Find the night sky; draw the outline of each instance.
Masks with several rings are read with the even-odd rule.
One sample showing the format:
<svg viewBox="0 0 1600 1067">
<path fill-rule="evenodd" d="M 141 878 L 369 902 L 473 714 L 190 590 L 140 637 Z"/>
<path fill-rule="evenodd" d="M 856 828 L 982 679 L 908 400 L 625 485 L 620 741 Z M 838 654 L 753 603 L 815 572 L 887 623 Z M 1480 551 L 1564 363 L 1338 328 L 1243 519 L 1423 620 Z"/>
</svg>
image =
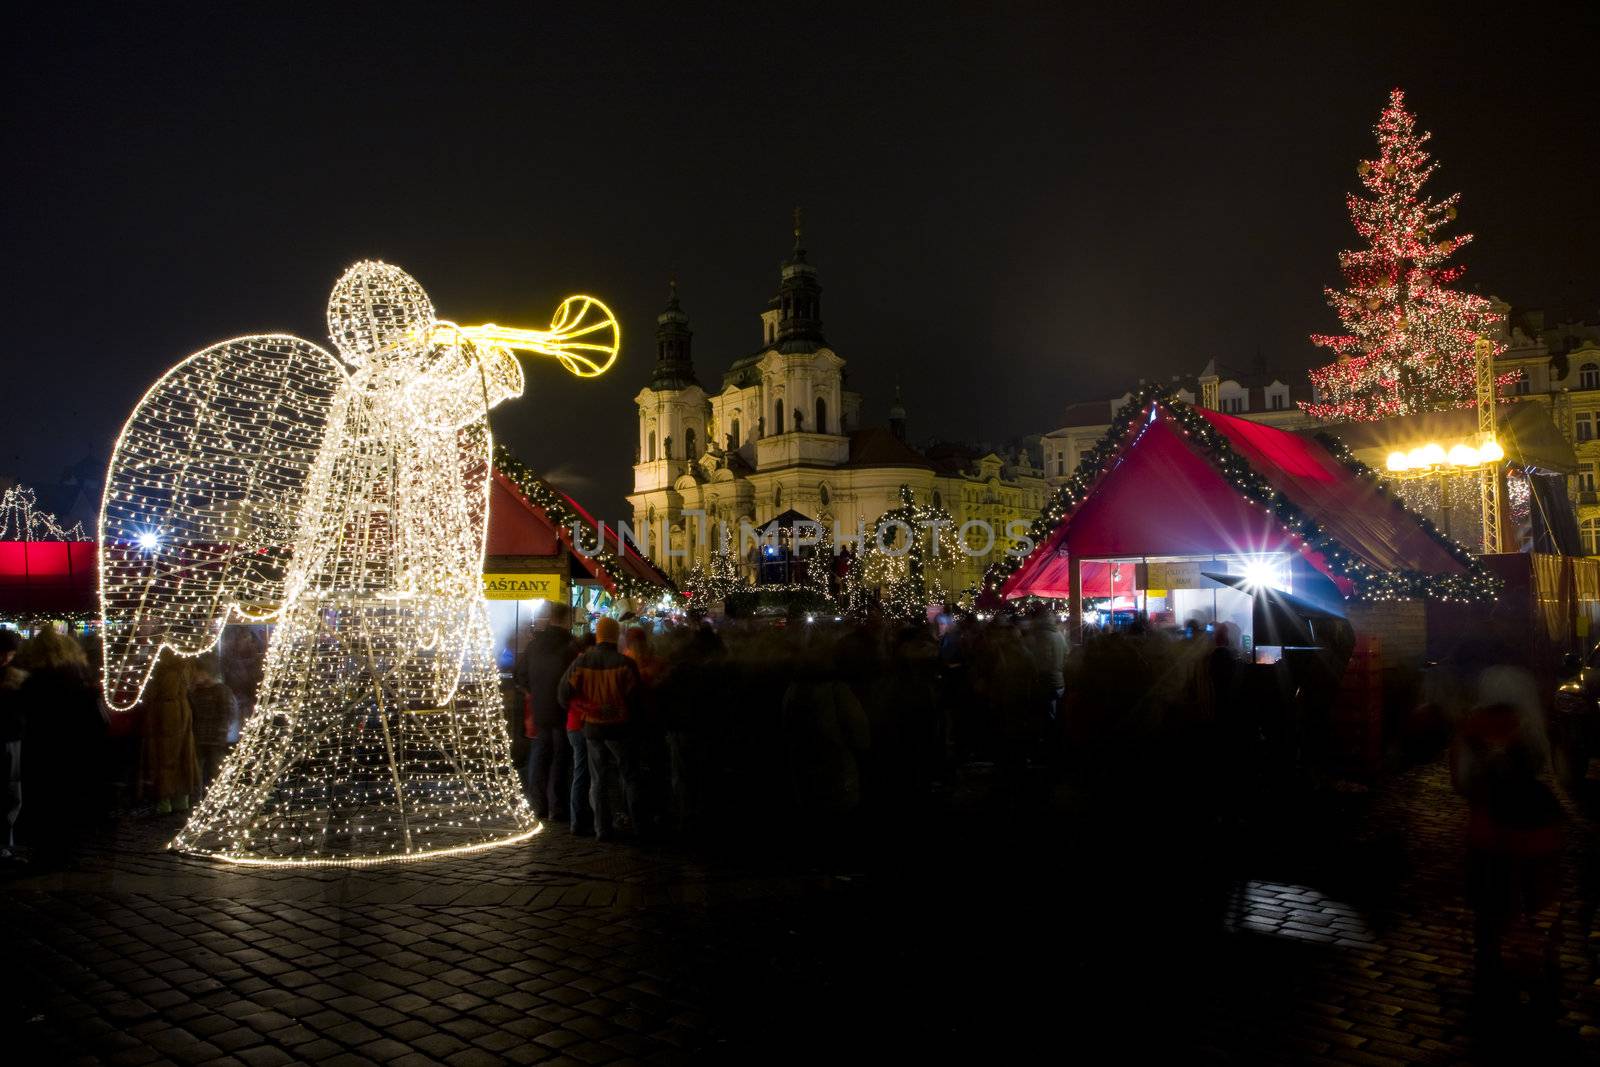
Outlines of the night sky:
<svg viewBox="0 0 1600 1067">
<path fill-rule="evenodd" d="M 654 318 L 677 275 L 703 384 L 759 345 L 758 313 L 776 288 L 794 204 L 804 205 L 828 336 L 867 398 L 867 422 L 882 421 L 895 380 L 902 382 L 913 436 L 995 440 L 1057 427 L 1064 404 L 1118 394 L 1135 378 L 1264 359 L 1296 374 L 1319 359 L 1305 335 L 1335 327 L 1320 290 L 1337 279 L 1335 253 L 1355 241 L 1342 205 L 1389 87 L 1403 86 L 1442 166 L 1430 189 L 1461 192 L 1467 283 L 1517 304 L 1600 316 L 1600 28 L 1594 3 L 1527 13 L 1521 5 L 1363 16 L 1347 5 L 1214 16 L 1220 5 L 1190 5 L 1196 15 L 1033 13 L 976 16 L 924 5 L 734 7 L 644 6 L 438 4 L 430 10 L 377 5 L 30 6 L 7 17 L 3 169 L 8 401 L 0 472 L 43 482 L 86 454 L 102 457 L 142 390 L 178 358 L 227 336 L 288 330 L 324 345 L 328 287 L 349 262 L 371 256 L 403 265 L 428 288 L 442 318 L 539 326 L 565 292 L 589 290 L 609 301 L 624 323 L 624 355 L 605 379 L 581 383 L 547 363 L 531 370 L 528 395 L 495 411 L 498 434 L 603 515 L 621 513 L 635 441 L 632 398 L 651 372 Z"/>
</svg>

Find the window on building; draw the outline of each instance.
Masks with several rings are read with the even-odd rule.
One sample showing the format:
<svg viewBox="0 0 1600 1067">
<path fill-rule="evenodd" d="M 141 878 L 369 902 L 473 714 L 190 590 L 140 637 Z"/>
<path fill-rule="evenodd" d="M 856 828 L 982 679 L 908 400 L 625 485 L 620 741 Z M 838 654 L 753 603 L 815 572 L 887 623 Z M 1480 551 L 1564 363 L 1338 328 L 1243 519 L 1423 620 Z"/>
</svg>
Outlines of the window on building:
<svg viewBox="0 0 1600 1067">
<path fill-rule="evenodd" d="M 693 427 L 688 427 L 685 431 L 685 458 L 692 460 L 696 457 L 696 434 Z"/>
<path fill-rule="evenodd" d="M 1580 492 L 1596 492 L 1596 466 L 1592 463 L 1580 465 L 1577 475 L 1578 488 Z"/>
<path fill-rule="evenodd" d="M 1056 468 L 1058 476 L 1065 474 L 1066 462 L 1066 455 L 1065 451 L 1057 452 L 1056 459 Z"/>
<path fill-rule="evenodd" d="M 1284 410 L 1286 398 L 1282 392 L 1272 392 L 1270 399 L 1270 406 L 1272 410 Z"/>
<path fill-rule="evenodd" d="M 1517 395 L 1524 395 L 1530 393 L 1531 389 L 1531 382 L 1528 370 L 1525 367 L 1518 372 L 1518 376 L 1514 384 L 1514 390 Z"/>
<path fill-rule="evenodd" d="M 775 510 L 781 510 L 783 503 L 783 495 L 781 486 L 775 486 L 773 493 L 773 501 Z"/>
<path fill-rule="evenodd" d="M 1580 535 L 1585 555 L 1600 555 L 1600 518 L 1591 518 L 1580 522 Z"/>
<path fill-rule="evenodd" d="M 932 505 L 937 508 L 942 507 L 942 497 L 940 491 L 934 490 L 932 494 Z"/>
<path fill-rule="evenodd" d="M 1582 411 L 1574 414 L 1575 432 L 1574 436 L 1577 441 L 1588 441 L 1594 439 L 1594 416 L 1592 412 Z"/>
<path fill-rule="evenodd" d="M 827 485 L 824 483 L 819 486 L 819 495 L 820 503 L 824 506 L 830 505 L 831 499 L 831 494 Z"/>
<path fill-rule="evenodd" d="M 656 433 L 652 429 L 648 436 L 648 442 L 647 453 L 649 461 L 653 461 L 657 458 L 656 453 Z"/>
<path fill-rule="evenodd" d="M 782 400 L 777 400 L 774 405 L 774 415 L 773 434 L 780 435 L 784 433 L 784 409 Z"/>
<path fill-rule="evenodd" d="M 1583 389 L 1600 389 L 1600 364 L 1590 362 L 1581 366 L 1579 374 L 1579 386 Z"/>
<path fill-rule="evenodd" d="M 815 402 L 815 419 L 814 432 L 819 433 L 827 433 L 827 407 L 825 399 L 819 396 Z"/>
<path fill-rule="evenodd" d="M 738 418 L 734 418 L 731 423 L 730 430 L 730 444 L 731 448 L 736 450 L 741 446 L 740 433 L 741 432 L 740 421 Z"/>
</svg>

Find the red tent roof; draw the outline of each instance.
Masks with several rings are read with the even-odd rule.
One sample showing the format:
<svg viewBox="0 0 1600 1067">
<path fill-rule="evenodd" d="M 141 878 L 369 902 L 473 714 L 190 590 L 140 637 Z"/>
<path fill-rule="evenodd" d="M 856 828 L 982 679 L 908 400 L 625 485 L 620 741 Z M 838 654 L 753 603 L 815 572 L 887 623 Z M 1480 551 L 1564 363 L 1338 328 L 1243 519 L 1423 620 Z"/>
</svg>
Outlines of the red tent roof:
<svg viewBox="0 0 1600 1067">
<path fill-rule="evenodd" d="M 610 593 L 617 594 L 616 569 L 634 579 L 667 589 L 672 588 L 670 580 L 625 540 L 623 552 L 616 554 L 617 534 L 611 527 L 599 524 L 604 534 L 603 545 L 612 551 L 604 560 L 599 555 L 580 552 L 574 546 L 570 524 L 529 500 L 509 477 L 495 468 L 491 502 L 487 555 L 552 555 L 562 551 L 569 552 L 580 567 L 600 582 Z M 538 480 L 542 487 L 559 498 L 581 522 L 583 545 L 587 548 L 595 544 L 596 520 L 569 495 L 547 482 Z"/>
<path fill-rule="evenodd" d="M 1347 596 L 1356 589 L 1349 571 L 1468 577 L 1477 569 L 1459 548 L 1450 546 L 1418 517 L 1319 444 L 1298 435 L 1217 412 L 1165 401 L 1145 404 L 1131 420 L 1111 428 L 1123 441 L 1091 476 L 1088 489 L 999 588 L 1002 596 L 1067 597 L 1070 559 L 1295 551 L 1333 580 Z M 1285 516 L 1235 483 L 1251 475 L 1321 529 L 1306 538 L 1286 524 Z M 1199 446 L 1205 426 L 1217 432 L 1233 458 Z"/>
</svg>

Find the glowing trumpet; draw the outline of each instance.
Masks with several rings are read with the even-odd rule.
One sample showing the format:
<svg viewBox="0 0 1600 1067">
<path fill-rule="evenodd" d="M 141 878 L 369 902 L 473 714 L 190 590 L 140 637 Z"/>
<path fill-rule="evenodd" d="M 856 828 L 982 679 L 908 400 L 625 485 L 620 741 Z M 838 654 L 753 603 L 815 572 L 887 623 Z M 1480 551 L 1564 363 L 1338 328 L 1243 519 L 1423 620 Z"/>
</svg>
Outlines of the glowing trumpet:
<svg viewBox="0 0 1600 1067">
<path fill-rule="evenodd" d="M 584 295 L 568 296 L 558 307 L 548 330 L 536 330 L 502 326 L 492 323 L 474 326 L 460 326 L 443 320 L 435 324 L 433 338 L 438 341 L 441 333 L 450 333 L 494 350 L 526 352 L 556 358 L 572 374 L 584 378 L 600 376 L 613 365 L 620 347 L 620 328 L 610 309 L 598 299 Z"/>
</svg>

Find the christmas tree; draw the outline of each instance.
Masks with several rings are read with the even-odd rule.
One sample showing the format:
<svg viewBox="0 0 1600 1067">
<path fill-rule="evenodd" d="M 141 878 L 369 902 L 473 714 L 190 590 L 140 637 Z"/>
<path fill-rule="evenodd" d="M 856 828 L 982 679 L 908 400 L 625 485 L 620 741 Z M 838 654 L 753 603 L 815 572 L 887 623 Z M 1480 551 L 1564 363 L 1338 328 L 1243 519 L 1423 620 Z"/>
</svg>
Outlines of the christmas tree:
<svg viewBox="0 0 1600 1067">
<path fill-rule="evenodd" d="M 954 518 L 940 506 L 916 504 L 908 485 L 900 486 L 900 506 L 884 513 L 873 525 L 862 557 L 861 572 L 864 583 L 878 588 L 884 614 L 891 618 L 921 618 L 929 604 L 942 603 L 948 595 L 937 571 L 955 566 L 960 550 Z"/>
<path fill-rule="evenodd" d="M 1495 316 L 1488 299 L 1449 288 L 1465 268 L 1445 265 L 1472 237 L 1468 233 L 1446 238 L 1440 231 L 1456 217 L 1457 193 L 1435 201 L 1420 191 L 1436 169 L 1423 147 L 1432 135 L 1418 132 L 1401 90 L 1394 89 L 1375 129 L 1379 150 L 1377 158 L 1362 161 L 1357 168 L 1367 195 L 1349 195 L 1347 202 L 1353 225 L 1368 247 L 1339 254 L 1346 288 L 1326 290 L 1327 299 L 1347 332 L 1339 335 L 1313 335 L 1312 341 L 1337 353 L 1337 361 L 1310 372 L 1320 400 L 1302 405 L 1309 414 L 1322 419 L 1361 421 L 1469 405 L 1475 401 L 1475 342 L 1495 331 Z"/>
<path fill-rule="evenodd" d="M 700 611 L 709 610 L 711 604 L 722 602 L 731 594 L 744 587 L 738 557 L 725 545 L 721 551 L 713 550 L 710 554 L 709 568 L 704 561 L 696 561 L 682 585 L 689 598 L 691 607 Z"/>
</svg>

